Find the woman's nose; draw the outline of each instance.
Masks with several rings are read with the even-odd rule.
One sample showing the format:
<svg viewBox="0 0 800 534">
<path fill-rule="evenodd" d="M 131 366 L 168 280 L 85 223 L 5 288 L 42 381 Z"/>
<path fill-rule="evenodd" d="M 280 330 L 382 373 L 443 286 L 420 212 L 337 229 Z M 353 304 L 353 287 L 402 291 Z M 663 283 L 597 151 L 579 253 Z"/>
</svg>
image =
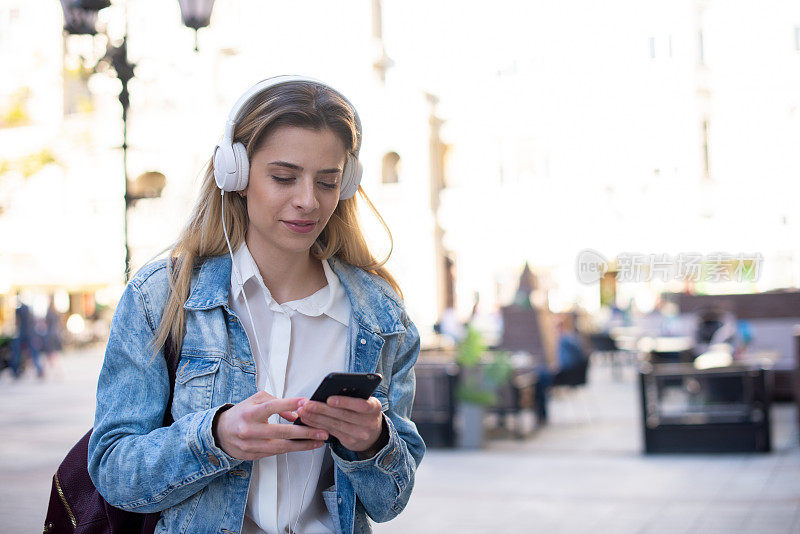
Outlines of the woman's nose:
<svg viewBox="0 0 800 534">
<path fill-rule="evenodd" d="M 313 178 L 306 178 L 298 181 L 298 186 L 295 193 L 294 200 L 295 205 L 298 209 L 309 212 L 315 210 L 319 205 L 316 195 Z"/>
</svg>

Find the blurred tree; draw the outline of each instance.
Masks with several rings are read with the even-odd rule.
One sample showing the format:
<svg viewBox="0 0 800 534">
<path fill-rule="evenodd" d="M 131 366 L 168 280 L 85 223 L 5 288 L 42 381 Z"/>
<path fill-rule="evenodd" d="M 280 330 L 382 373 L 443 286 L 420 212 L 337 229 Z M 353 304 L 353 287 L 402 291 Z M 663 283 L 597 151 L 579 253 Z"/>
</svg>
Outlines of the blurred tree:
<svg viewBox="0 0 800 534">
<path fill-rule="evenodd" d="M 38 173 L 47 166 L 58 162 L 52 150 L 45 148 L 37 152 L 12 160 L 6 159 L 0 160 L 0 217 L 12 200 L 15 180 L 9 178 L 13 175 L 20 176 L 24 181 Z"/>
<path fill-rule="evenodd" d="M 76 113 L 91 113 L 94 109 L 94 104 L 91 92 L 88 87 L 88 82 L 91 75 L 95 73 L 94 67 L 88 64 L 87 59 L 81 56 L 75 60 L 68 62 L 65 58 L 64 79 L 64 115 L 68 115 Z"/>
<path fill-rule="evenodd" d="M 27 87 L 22 87 L 13 93 L 9 99 L 8 104 L 2 106 L 0 113 L 0 128 L 15 127 L 22 126 L 30 123 L 30 117 L 27 108 L 27 104 L 30 97 L 30 89 Z"/>
<path fill-rule="evenodd" d="M 5 175 L 11 172 L 18 172 L 23 178 L 27 179 L 41 171 L 44 167 L 52 163 L 57 163 L 54 153 L 49 148 L 44 148 L 38 152 L 31 154 L 12 160 L 0 160 L 0 180 Z"/>
</svg>

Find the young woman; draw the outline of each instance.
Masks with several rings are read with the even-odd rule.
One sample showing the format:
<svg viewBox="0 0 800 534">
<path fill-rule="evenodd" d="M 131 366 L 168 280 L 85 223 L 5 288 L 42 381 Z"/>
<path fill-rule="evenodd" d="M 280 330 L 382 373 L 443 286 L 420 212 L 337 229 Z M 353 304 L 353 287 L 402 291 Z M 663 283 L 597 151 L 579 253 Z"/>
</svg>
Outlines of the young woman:
<svg viewBox="0 0 800 534">
<path fill-rule="evenodd" d="M 114 507 L 141 512 L 162 512 L 156 532 L 222 533 L 371 532 L 369 520 L 386 521 L 400 513 L 410 497 L 416 469 L 424 453 L 424 444 L 409 418 L 415 387 L 413 367 L 419 351 L 419 334 L 405 312 L 397 283 L 368 249 L 357 222 L 356 190 L 374 211 L 359 185 L 361 128 L 357 112 L 344 96 L 317 80 L 287 76 L 263 80 L 242 96 L 231 111 L 225 134 L 205 174 L 202 191 L 191 218 L 167 259 L 144 266 L 127 286 L 116 311 L 98 385 L 95 424 L 89 445 L 89 472 L 98 490 Z M 308 400 L 324 376 L 333 371 L 377 372 L 384 378 L 369 400 L 336 396 L 323 403 Z M 167 406 L 171 386 L 163 349 L 167 341 L 178 359 L 172 406 Z M 170 410 L 175 423 L 162 427 L 165 410 Z M 289 424 L 299 417 L 307 426 Z"/>
</svg>

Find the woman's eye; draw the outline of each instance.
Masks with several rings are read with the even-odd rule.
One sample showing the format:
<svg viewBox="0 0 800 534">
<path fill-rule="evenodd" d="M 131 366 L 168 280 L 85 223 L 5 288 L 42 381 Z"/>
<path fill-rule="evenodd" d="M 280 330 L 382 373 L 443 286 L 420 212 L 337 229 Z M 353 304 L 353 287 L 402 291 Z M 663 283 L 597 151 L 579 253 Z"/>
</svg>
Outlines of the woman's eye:
<svg viewBox="0 0 800 534">
<path fill-rule="evenodd" d="M 294 179 L 291 177 L 283 177 L 272 175 L 272 177 L 276 182 L 281 183 L 288 183 L 292 181 Z"/>
<path fill-rule="evenodd" d="M 327 189 L 335 189 L 337 186 L 337 182 L 331 182 L 319 181 L 320 185 Z"/>
</svg>

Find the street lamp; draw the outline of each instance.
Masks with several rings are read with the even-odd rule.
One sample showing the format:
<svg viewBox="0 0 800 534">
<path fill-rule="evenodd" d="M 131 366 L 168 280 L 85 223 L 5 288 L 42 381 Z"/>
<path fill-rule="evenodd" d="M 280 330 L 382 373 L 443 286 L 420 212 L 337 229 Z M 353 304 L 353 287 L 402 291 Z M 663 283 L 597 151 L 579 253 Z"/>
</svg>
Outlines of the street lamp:
<svg viewBox="0 0 800 534">
<path fill-rule="evenodd" d="M 75 6 L 88 11 L 92 11 L 96 12 L 100 10 L 110 6 L 111 4 L 110 0 L 74 0 L 73 3 Z"/>
<path fill-rule="evenodd" d="M 135 65 L 128 60 L 127 51 L 127 20 L 122 41 L 119 45 L 114 46 L 109 38 L 106 54 L 100 61 L 109 64 L 122 85 L 118 98 L 122 107 L 123 131 L 123 140 L 122 145 L 125 186 L 125 215 L 124 219 L 125 263 L 125 282 L 129 281 L 131 270 L 131 257 L 128 239 L 128 210 L 138 199 L 155 197 L 151 194 L 143 196 L 129 191 L 130 182 L 128 177 L 127 154 L 127 123 L 130 101 L 127 83 L 135 76 L 134 71 Z M 96 28 L 97 12 L 111 5 L 109 0 L 61 0 L 64 16 L 64 34 L 69 35 L 96 35 Z M 195 51 L 198 51 L 197 42 L 197 30 L 209 25 L 214 0 L 179 0 L 183 24 L 195 30 Z M 164 174 L 154 173 L 160 175 L 161 184 L 155 196 L 159 196 L 164 186 Z"/>
<path fill-rule="evenodd" d="M 97 32 L 95 28 L 97 17 L 97 12 L 88 10 L 75 6 L 74 0 L 61 0 L 61 3 L 64 15 L 64 33 L 71 35 L 95 35 Z"/>
<path fill-rule="evenodd" d="M 209 26 L 211 13 L 213 8 L 214 0 L 178 0 L 181 11 L 182 21 L 185 26 L 195 30 L 195 51 L 198 51 L 197 32 L 200 28 Z"/>
</svg>

